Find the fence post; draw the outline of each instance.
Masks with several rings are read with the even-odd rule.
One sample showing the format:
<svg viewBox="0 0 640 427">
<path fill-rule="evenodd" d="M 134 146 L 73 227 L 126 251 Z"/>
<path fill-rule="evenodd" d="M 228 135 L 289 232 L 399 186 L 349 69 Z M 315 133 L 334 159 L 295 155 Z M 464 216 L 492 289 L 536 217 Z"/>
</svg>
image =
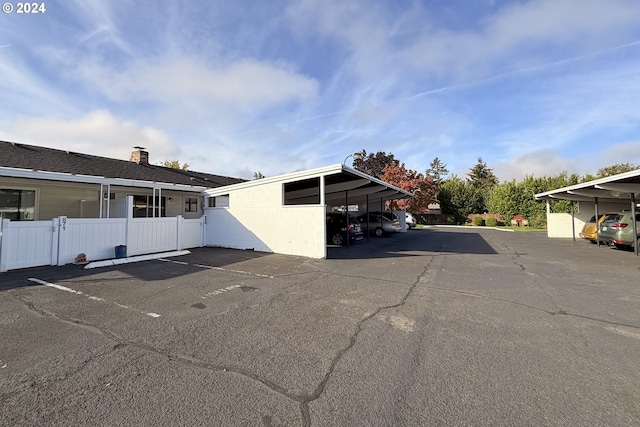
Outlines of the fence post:
<svg viewBox="0 0 640 427">
<path fill-rule="evenodd" d="M 67 242 L 67 233 L 66 233 L 68 225 L 66 216 L 60 216 L 52 220 L 53 224 L 52 253 L 52 265 L 57 265 L 59 266 L 64 265 L 64 254 L 66 254 Z M 57 221 L 57 227 L 55 226 Z"/>
<path fill-rule="evenodd" d="M 202 247 L 206 246 L 206 233 L 207 219 L 206 215 L 204 215 L 200 217 L 201 235 L 201 242 L 200 247 Z"/>
<path fill-rule="evenodd" d="M 176 247 L 178 251 L 182 250 L 182 245 L 183 247 L 182 240 L 183 231 L 182 229 L 184 225 L 183 216 L 179 215 L 175 218 L 177 219 L 176 238 Z"/>
<path fill-rule="evenodd" d="M 8 254 L 9 250 L 8 246 L 9 238 L 9 227 L 10 219 L 0 218 L 0 272 L 6 272 L 8 268 Z"/>
</svg>

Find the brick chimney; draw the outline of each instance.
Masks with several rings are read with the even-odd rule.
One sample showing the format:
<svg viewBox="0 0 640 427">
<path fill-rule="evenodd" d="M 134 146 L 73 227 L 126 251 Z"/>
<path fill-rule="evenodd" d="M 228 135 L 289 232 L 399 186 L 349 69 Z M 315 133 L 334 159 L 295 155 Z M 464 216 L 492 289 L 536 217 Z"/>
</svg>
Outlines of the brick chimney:
<svg viewBox="0 0 640 427">
<path fill-rule="evenodd" d="M 130 162 L 131 161 L 139 164 L 148 165 L 149 163 L 149 153 L 146 151 L 144 151 L 144 147 L 136 146 L 131 154 Z"/>
</svg>

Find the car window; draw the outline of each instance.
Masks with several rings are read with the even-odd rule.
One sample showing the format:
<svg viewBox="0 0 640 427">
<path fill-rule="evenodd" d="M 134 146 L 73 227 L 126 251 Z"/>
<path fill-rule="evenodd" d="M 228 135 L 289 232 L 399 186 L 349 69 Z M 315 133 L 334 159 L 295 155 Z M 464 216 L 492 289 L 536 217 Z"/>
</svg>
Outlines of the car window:
<svg viewBox="0 0 640 427">
<path fill-rule="evenodd" d="M 607 214 L 603 222 L 615 222 L 619 221 L 622 217 L 622 215 L 620 214 Z"/>
</svg>

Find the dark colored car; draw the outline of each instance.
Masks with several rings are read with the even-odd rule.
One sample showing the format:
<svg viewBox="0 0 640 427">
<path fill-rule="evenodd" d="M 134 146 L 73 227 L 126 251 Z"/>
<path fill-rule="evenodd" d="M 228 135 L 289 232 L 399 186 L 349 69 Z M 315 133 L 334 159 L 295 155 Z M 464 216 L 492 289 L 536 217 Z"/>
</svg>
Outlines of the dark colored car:
<svg viewBox="0 0 640 427">
<path fill-rule="evenodd" d="M 332 213 L 327 214 L 326 224 L 327 236 L 327 242 L 336 245 L 344 245 L 347 241 L 347 235 L 351 242 L 363 239 L 363 233 L 359 222 L 353 217 L 349 216 L 349 222 L 347 226 L 347 216 L 343 213 Z"/>
</svg>

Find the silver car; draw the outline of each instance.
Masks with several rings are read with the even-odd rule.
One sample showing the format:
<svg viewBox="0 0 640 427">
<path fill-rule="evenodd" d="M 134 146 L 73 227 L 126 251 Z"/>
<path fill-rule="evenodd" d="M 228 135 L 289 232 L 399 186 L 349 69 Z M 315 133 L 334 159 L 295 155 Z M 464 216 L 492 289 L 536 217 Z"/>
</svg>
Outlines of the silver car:
<svg viewBox="0 0 640 427">
<path fill-rule="evenodd" d="M 634 236 L 633 231 L 632 213 L 629 211 L 621 211 L 600 224 L 599 233 L 599 239 L 618 248 L 633 248 L 640 240 L 640 236 Z M 640 231 L 640 212 L 636 212 L 636 229 Z"/>
<path fill-rule="evenodd" d="M 358 220 L 364 233 L 368 233 L 375 236 L 382 237 L 389 233 L 401 232 L 401 228 L 399 220 L 395 219 L 393 220 L 389 219 L 386 215 L 378 213 L 371 213 L 367 214 L 364 214 L 357 217 Z M 367 217 L 368 219 L 368 225 L 367 222 Z"/>
</svg>

